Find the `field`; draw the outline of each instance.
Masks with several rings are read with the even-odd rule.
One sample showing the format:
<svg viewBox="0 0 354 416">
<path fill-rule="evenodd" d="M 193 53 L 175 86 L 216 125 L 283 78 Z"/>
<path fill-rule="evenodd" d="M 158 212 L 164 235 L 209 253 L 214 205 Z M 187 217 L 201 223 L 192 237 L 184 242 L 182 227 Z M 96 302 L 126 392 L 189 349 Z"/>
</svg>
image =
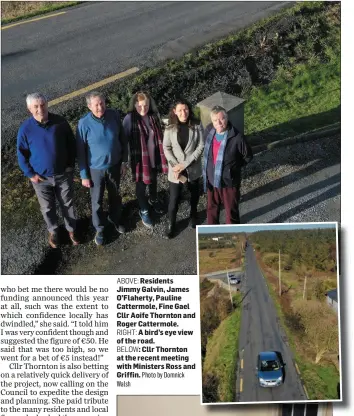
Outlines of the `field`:
<svg viewBox="0 0 354 416">
<path fill-rule="evenodd" d="M 222 248 L 220 249 L 207 249 L 199 251 L 199 274 L 202 275 L 209 273 L 215 272 L 221 270 L 234 269 L 240 266 L 239 252 L 237 252 L 235 248 Z"/>
</svg>

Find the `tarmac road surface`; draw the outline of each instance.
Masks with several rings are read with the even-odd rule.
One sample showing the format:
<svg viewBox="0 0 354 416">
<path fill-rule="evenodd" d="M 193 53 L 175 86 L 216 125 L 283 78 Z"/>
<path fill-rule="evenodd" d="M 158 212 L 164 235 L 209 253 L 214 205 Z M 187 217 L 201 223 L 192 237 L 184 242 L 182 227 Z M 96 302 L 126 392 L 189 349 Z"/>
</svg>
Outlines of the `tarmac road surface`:
<svg viewBox="0 0 354 416">
<path fill-rule="evenodd" d="M 285 333 L 280 326 L 275 307 L 269 293 L 266 282 L 258 266 L 253 247 L 249 246 L 246 250 L 246 278 L 242 283 L 242 291 L 244 295 L 241 326 L 240 331 L 239 344 L 240 360 L 243 360 L 243 366 L 239 365 L 240 372 L 236 389 L 238 402 L 245 402 L 288 401 L 307 400 L 300 378 L 296 370 L 291 352 L 287 342 Z M 263 388 L 259 386 L 256 373 L 257 357 L 261 351 L 279 351 L 282 355 L 283 360 L 286 364 L 285 369 L 285 380 L 283 385 L 273 388 Z M 240 383 L 241 377 L 243 381 Z"/>
<path fill-rule="evenodd" d="M 230 33 L 273 13 L 292 2 L 122 2 L 87 2 L 74 8 L 66 9 L 64 14 L 8 28 L 2 31 L 1 51 L 2 71 L 2 146 L 8 140 L 13 140 L 12 124 L 17 128 L 26 113 L 24 97 L 29 93 L 38 90 L 44 93 L 52 100 L 135 66 L 141 68 L 146 65 L 154 65 L 158 60 L 179 57 L 193 48 Z"/>
</svg>

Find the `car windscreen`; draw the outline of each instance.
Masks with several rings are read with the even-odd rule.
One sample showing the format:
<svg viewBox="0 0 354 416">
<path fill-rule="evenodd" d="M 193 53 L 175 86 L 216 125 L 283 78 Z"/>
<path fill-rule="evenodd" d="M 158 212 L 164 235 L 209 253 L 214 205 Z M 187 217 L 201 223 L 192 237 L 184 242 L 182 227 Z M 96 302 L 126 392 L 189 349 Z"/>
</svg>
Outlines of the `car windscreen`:
<svg viewBox="0 0 354 416">
<path fill-rule="evenodd" d="M 274 360 L 262 360 L 261 363 L 261 371 L 274 371 L 279 370 L 280 367 L 278 361 Z"/>
</svg>

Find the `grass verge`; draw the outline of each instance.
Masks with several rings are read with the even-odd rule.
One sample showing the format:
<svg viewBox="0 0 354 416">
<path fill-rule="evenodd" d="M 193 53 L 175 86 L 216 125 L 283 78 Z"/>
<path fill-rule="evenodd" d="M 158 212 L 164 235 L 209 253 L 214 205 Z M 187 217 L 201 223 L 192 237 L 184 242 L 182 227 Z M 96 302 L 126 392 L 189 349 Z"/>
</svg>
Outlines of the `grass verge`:
<svg viewBox="0 0 354 416">
<path fill-rule="evenodd" d="M 276 79 L 267 86 L 253 89 L 245 106 L 246 134 L 255 134 L 259 136 L 258 143 L 266 142 L 294 136 L 340 121 L 340 57 L 336 56 L 331 63 L 323 64 L 299 64 L 290 69 L 279 68 Z M 252 144 L 257 143 L 254 138 Z"/>
<path fill-rule="evenodd" d="M 84 2 L 82 1 L 77 1 L 57 2 L 49 1 L 43 2 L 21 1 L 2 1 L 1 4 L 1 24 L 3 25 L 41 15 L 65 8 L 70 7 Z"/>
<path fill-rule="evenodd" d="M 303 360 L 298 363 L 303 380 L 309 395 L 309 399 L 316 400 L 320 400 L 337 399 L 337 384 L 339 380 L 338 372 L 334 366 L 325 366 L 321 365 L 319 366 Z M 304 357 L 300 357 L 300 361 L 301 359 Z"/>
<path fill-rule="evenodd" d="M 236 369 L 238 358 L 238 345 L 241 320 L 241 308 L 237 308 L 225 319 L 224 319 L 208 340 L 205 359 L 203 369 L 203 380 L 212 379 L 217 381 L 217 390 L 215 394 L 218 402 L 231 402 L 235 400 Z M 240 294 L 234 294 L 234 304 L 240 303 L 241 298 Z M 203 391 L 209 387 L 203 383 Z"/>
</svg>

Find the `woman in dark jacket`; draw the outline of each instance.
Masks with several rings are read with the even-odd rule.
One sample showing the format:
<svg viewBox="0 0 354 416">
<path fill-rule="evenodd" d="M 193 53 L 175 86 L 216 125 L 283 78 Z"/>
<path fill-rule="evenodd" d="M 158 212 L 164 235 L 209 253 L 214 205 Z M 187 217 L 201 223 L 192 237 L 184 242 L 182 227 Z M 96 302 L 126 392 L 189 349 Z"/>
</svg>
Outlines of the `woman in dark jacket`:
<svg viewBox="0 0 354 416">
<path fill-rule="evenodd" d="M 144 225 L 149 228 L 154 228 L 149 213 L 149 205 L 158 213 L 162 213 L 163 211 L 157 197 L 157 173 L 168 173 L 167 162 L 163 150 L 163 135 L 159 115 L 153 99 L 145 92 L 137 92 L 133 96 L 130 102 L 128 113 L 123 121 L 124 130 L 128 141 L 131 167 L 133 180 L 136 184 L 136 194 L 140 208 L 139 213 Z M 149 199 L 146 195 L 146 188 L 149 187 Z"/>
<path fill-rule="evenodd" d="M 172 238 L 175 232 L 176 220 L 180 196 L 184 184 L 187 185 L 191 195 L 190 204 L 190 223 L 191 227 L 195 228 L 197 221 L 197 207 L 199 199 L 199 179 L 202 175 L 201 156 L 204 148 L 203 133 L 201 124 L 194 119 L 192 113 L 190 105 L 185 100 L 178 100 L 172 107 L 169 114 L 169 124 L 166 128 L 164 133 L 163 146 L 165 155 L 168 162 L 168 174 L 170 197 L 168 212 L 169 218 L 169 224 L 166 233 L 167 238 Z"/>
</svg>

